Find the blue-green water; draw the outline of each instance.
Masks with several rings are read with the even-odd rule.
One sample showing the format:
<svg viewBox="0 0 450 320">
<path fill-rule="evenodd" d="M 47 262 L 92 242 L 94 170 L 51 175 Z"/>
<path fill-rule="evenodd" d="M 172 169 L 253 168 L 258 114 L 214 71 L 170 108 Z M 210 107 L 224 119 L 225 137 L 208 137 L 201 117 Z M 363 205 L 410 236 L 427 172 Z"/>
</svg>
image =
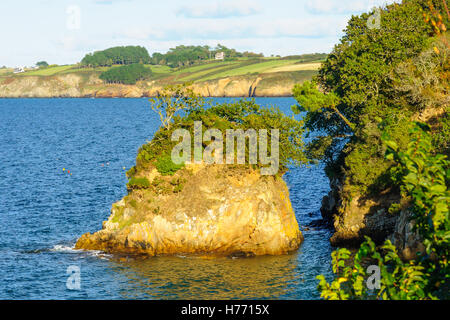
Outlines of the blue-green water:
<svg viewBox="0 0 450 320">
<path fill-rule="evenodd" d="M 321 198 L 328 192 L 328 181 L 321 167 L 291 169 L 284 177 L 289 187 L 291 200 L 305 239 L 299 250 L 291 255 L 235 259 L 227 258 L 206 259 L 183 257 L 153 257 L 145 259 L 122 261 L 99 252 L 84 252 L 71 249 L 77 238 L 84 233 L 100 230 L 102 221 L 108 218 L 111 205 L 126 194 L 125 169 L 134 166 L 137 148 L 151 138 L 159 123 L 157 116 L 152 112 L 146 99 L 0 99 L 0 299 L 311 299 L 318 298 L 316 274 L 331 276 L 329 230 L 317 226 Z M 79 266 L 81 273 L 81 290 L 69 290 L 66 286 L 68 266 Z M 256 98 L 260 105 L 276 105 L 290 115 L 290 106 L 296 102 L 291 98 Z"/>
</svg>

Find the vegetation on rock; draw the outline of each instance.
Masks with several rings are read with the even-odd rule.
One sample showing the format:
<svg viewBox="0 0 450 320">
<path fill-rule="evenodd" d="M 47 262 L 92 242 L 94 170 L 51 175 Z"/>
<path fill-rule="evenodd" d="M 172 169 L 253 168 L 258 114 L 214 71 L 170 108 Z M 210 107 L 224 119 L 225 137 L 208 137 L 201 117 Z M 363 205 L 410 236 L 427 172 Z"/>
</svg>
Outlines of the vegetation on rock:
<svg viewBox="0 0 450 320">
<path fill-rule="evenodd" d="M 280 176 L 290 164 L 299 165 L 306 161 L 302 151 L 302 134 L 301 123 L 275 109 L 262 108 L 252 100 L 210 105 L 192 92 L 188 85 L 167 87 L 161 100 L 152 99 L 153 109 L 160 115 L 162 124 L 151 141 L 140 148 L 135 166 L 128 171 L 128 195 L 113 206 L 111 215 L 103 225 L 103 229 L 93 234 L 85 234 L 77 241 L 76 248 L 102 250 L 115 253 L 132 253 L 153 255 L 182 253 L 249 256 L 271 254 L 284 254 L 297 249 L 303 239 L 291 205 L 286 184 L 276 176 L 263 176 L 257 169 L 265 165 L 264 163 L 250 164 L 248 154 L 244 164 L 209 164 L 205 162 L 195 163 L 191 161 L 178 165 L 172 162 L 171 151 L 178 142 L 172 140 L 172 133 L 177 129 L 185 129 L 193 136 L 195 121 L 203 122 L 202 134 L 209 128 L 216 128 L 224 135 L 226 129 L 279 129 Z M 200 147 L 203 152 L 212 141 L 205 141 Z M 244 141 L 248 153 L 251 141 Z"/>
<path fill-rule="evenodd" d="M 303 135 L 302 122 L 285 115 L 277 108 L 264 108 L 256 104 L 254 100 L 242 100 L 234 102 L 211 105 L 202 98 L 194 94 L 188 85 L 171 86 L 166 88 L 160 99 L 151 99 L 152 108 L 161 118 L 162 126 L 155 134 L 151 142 L 142 146 L 139 150 L 137 158 L 137 168 L 132 172 L 137 173 L 140 168 L 145 168 L 150 163 L 156 163 L 160 173 L 172 174 L 181 167 L 171 163 L 170 156 L 172 150 L 178 142 L 170 140 L 175 129 L 187 129 L 193 138 L 194 134 L 194 121 L 202 121 L 202 133 L 211 128 L 220 130 L 222 137 L 222 142 L 226 140 L 226 130 L 229 129 L 246 131 L 250 129 L 256 130 L 263 129 L 269 129 L 267 146 L 269 155 L 271 152 L 271 134 L 270 129 L 279 129 L 279 173 L 283 174 L 287 169 L 289 165 L 301 165 L 308 162 L 303 152 Z M 250 140 L 245 138 L 245 165 L 260 168 L 267 165 L 260 162 L 256 164 L 250 164 L 248 156 Z M 204 141 L 201 147 L 202 154 L 211 142 Z M 185 115 L 175 115 L 179 111 L 183 111 Z M 258 143 L 262 137 L 258 136 Z"/>
</svg>

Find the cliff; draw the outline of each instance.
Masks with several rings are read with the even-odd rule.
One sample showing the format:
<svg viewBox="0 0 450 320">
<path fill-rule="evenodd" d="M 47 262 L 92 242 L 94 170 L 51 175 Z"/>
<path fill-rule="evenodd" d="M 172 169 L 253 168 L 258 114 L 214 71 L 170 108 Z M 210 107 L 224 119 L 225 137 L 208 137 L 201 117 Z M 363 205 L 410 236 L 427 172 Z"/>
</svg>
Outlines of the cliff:
<svg viewBox="0 0 450 320">
<path fill-rule="evenodd" d="M 407 199 L 402 198 L 398 190 L 387 189 L 377 194 L 358 194 L 350 196 L 344 191 L 346 187 L 346 177 L 344 173 L 340 176 L 330 179 L 330 191 L 322 200 L 321 212 L 324 219 L 331 221 L 335 231 L 329 242 L 334 246 L 348 246 L 352 247 L 357 246 L 364 240 L 364 236 L 369 236 L 377 243 L 381 243 L 388 238 L 397 248 L 401 257 L 407 260 L 416 258 L 418 252 L 423 252 L 425 248 L 419 235 L 413 229 L 414 221 L 412 220 Z M 427 108 L 414 115 L 412 119 L 428 123 L 433 127 L 437 119 L 444 117 L 448 112 L 448 106 L 433 108 Z M 400 210 L 395 213 L 389 213 L 389 207 L 395 203 L 400 203 Z"/>
<path fill-rule="evenodd" d="M 250 169 L 234 168 L 224 165 L 187 165 L 172 176 L 163 176 L 152 166 L 140 171 L 138 178 L 146 178 L 149 183 L 144 187 L 130 189 L 128 195 L 112 206 L 111 215 L 103 224 L 103 229 L 92 234 L 86 233 L 76 242 L 76 248 L 99 250 L 112 253 L 158 255 L 165 254 L 203 254 L 226 255 L 267 255 L 284 254 L 297 249 L 303 239 L 290 202 L 287 186 L 280 177 L 270 176 L 262 176 L 256 171 Z"/>
<path fill-rule="evenodd" d="M 0 97 L 6 98 L 35 97 L 41 98 L 62 97 L 71 97 L 75 98 L 92 97 L 102 98 L 117 97 L 127 98 L 148 97 L 156 97 L 158 93 L 167 83 L 160 81 L 143 81 L 139 82 L 135 85 L 105 84 L 94 74 L 89 76 L 73 73 L 50 76 L 19 76 L 0 79 Z M 207 81 L 196 82 L 193 87 L 195 92 L 205 97 L 216 97 L 283 96 L 291 96 L 293 87 L 299 80 L 294 77 L 281 77 L 274 74 L 262 77 L 257 75 L 239 76 Z"/>
</svg>

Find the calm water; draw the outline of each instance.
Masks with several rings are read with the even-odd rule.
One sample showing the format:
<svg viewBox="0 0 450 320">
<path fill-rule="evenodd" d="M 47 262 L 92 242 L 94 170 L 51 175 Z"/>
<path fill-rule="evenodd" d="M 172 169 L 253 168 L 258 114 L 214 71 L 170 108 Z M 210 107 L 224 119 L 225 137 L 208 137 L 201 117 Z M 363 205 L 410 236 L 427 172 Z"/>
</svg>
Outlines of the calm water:
<svg viewBox="0 0 450 320">
<path fill-rule="evenodd" d="M 102 222 L 108 218 L 111 205 L 126 194 L 125 169 L 134 166 L 137 148 L 151 138 L 158 125 L 158 118 L 150 109 L 146 99 L 0 99 L 0 299 L 253 299 L 318 299 L 315 276 L 321 273 L 331 277 L 329 231 L 315 226 L 314 220 L 320 219 L 320 200 L 328 190 L 328 182 L 321 167 L 293 169 L 284 176 L 290 190 L 290 196 L 301 230 L 309 225 L 309 230 L 303 232 L 305 240 L 298 252 L 290 255 L 236 259 L 222 258 L 208 259 L 173 257 L 155 257 L 142 260 L 121 261 L 98 252 L 82 252 L 71 249 L 77 238 L 84 233 L 99 230 Z M 67 268 L 73 265 L 81 268 L 81 291 L 66 289 Z M 260 98 L 256 101 L 263 105 L 275 104 L 290 115 L 290 107 L 295 101 L 290 98 Z M 63 172 L 63 168 L 71 171 L 72 175 Z"/>
</svg>

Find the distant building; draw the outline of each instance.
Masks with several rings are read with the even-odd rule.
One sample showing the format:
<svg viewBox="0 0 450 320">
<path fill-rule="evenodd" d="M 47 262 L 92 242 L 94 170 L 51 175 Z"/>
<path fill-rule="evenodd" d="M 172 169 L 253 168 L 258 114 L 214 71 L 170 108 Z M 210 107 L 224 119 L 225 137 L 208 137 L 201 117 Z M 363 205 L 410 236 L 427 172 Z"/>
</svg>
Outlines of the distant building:
<svg viewBox="0 0 450 320">
<path fill-rule="evenodd" d="M 224 52 L 217 52 L 215 55 L 215 60 L 224 60 L 225 56 Z"/>
<path fill-rule="evenodd" d="M 18 67 L 14 69 L 14 73 L 21 73 L 25 72 L 24 68 L 22 67 Z"/>
</svg>

